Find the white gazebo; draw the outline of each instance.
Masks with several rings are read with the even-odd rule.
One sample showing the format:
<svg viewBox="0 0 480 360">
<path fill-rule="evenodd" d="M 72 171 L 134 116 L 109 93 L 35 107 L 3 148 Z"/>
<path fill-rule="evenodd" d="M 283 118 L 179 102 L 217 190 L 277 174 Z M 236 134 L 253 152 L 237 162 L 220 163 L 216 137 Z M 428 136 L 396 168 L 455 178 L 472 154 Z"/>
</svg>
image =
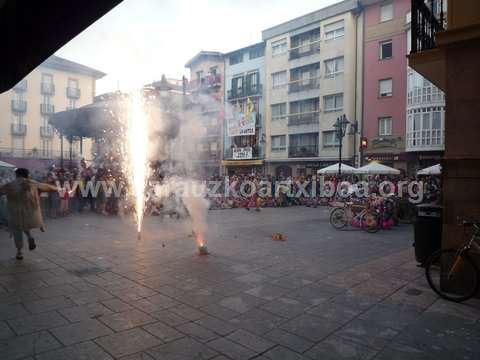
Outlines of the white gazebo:
<svg viewBox="0 0 480 360">
<path fill-rule="evenodd" d="M 390 175 L 396 175 L 400 174 L 400 170 L 381 164 L 377 162 L 372 162 L 368 164 L 355 170 L 356 175 L 357 174 L 369 174 Z"/>
<path fill-rule="evenodd" d="M 321 175 L 332 174 L 338 174 L 339 168 L 339 163 L 336 163 L 336 164 L 328 166 L 317 171 L 317 174 Z M 348 165 L 342 163 L 341 168 L 341 173 L 344 174 L 351 174 L 355 173 L 355 168 Z"/>
<path fill-rule="evenodd" d="M 441 170 L 441 166 L 442 165 L 438 164 L 423 169 L 418 171 L 417 174 L 418 175 L 440 175 L 442 171 Z"/>
</svg>

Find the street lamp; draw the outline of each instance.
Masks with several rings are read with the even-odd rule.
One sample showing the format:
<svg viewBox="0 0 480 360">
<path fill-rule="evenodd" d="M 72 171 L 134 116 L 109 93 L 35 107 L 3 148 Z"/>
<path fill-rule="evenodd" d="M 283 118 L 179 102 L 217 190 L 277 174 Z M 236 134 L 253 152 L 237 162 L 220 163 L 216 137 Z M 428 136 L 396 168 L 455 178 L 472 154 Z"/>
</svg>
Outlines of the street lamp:
<svg viewBox="0 0 480 360">
<path fill-rule="evenodd" d="M 346 133 L 346 129 L 349 122 L 347 119 L 345 114 L 337 118 L 336 122 L 333 126 L 335 129 L 336 134 L 337 138 L 339 141 L 339 163 L 338 172 L 339 178 L 341 174 L 342 152 L 342 140 Z"/>
</svg>

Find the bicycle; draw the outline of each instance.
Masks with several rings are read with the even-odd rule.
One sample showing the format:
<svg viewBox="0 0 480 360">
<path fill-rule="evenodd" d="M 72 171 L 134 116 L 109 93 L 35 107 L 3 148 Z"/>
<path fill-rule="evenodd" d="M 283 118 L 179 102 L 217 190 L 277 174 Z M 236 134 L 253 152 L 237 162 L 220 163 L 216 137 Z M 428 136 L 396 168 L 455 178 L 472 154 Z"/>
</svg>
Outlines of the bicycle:
<svg viewBox="0 0 480 360">
<path fill-rule="evenodd" d="M 365 205 L 359 204 L 355 204 L 352 202 L 343 202 L 341 206 L 337 206 L 331 211 L 330 218 L 330 224 L 337 230 L 344 228 L 349 224 L 353 224 L 355 219 L 358 219 L 358 224 L 360 228 L 370 233 L 375 233 L 380 229 L 378 215 L 370 210 L 368 203 Z"/>
<path fill-rule="evenodd" d="M 463 227 L 470 226 L 474 229 L 471 238 L 465 242 L 462 246 L 457 249 L 440 249 L 433 253 L 426 262 L 426 275 L 427 281 L 432 289 L 441 297 L 448 300 L 456 302 L 461 302 L 470 299 L 478 293 L 480 283 L 479 274 L 479 269 L 470 255 L 471 249 L 480 254 L 480 222 L 462 220 Z"/>
</svg>

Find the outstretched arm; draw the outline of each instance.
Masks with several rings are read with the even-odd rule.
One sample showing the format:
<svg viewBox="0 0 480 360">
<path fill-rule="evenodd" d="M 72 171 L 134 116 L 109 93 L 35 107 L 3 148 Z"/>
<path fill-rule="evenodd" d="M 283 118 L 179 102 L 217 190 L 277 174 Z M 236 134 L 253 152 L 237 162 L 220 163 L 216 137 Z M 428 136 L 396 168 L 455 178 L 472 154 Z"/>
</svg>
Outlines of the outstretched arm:
<svg viewBox="0 0 480 360">
<path fill-rule="evenodd" d="M 49 184 L 43 183 L 37 183 L 38 188 L 40 191 L 41 192 L 53 192 L 60 191 L 58 190 L 60 189 L 55 186 Z"/>
</svg>

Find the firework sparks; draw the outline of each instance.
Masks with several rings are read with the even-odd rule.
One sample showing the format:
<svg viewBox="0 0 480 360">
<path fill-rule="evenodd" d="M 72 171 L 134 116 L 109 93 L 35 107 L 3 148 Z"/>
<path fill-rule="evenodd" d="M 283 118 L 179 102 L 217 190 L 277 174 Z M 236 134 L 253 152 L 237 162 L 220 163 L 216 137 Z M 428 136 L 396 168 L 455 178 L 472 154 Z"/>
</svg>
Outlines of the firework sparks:
<svg viewBox="0 0 480 360">
<path fill-rule="evenodd" d="M 147 183 L 148 175 L 148 120 L 145 108 L 144 98 L 140 92 L 134 92 L 131 97 L 126 136 L 127 138 L 128 164 L 128 172 L 132 194 L 135 200 L 135 214 L 137 226 L 138 237 L 140 238 L 144 213 L 145 201 L 145 188 Z"/>
</svg>

